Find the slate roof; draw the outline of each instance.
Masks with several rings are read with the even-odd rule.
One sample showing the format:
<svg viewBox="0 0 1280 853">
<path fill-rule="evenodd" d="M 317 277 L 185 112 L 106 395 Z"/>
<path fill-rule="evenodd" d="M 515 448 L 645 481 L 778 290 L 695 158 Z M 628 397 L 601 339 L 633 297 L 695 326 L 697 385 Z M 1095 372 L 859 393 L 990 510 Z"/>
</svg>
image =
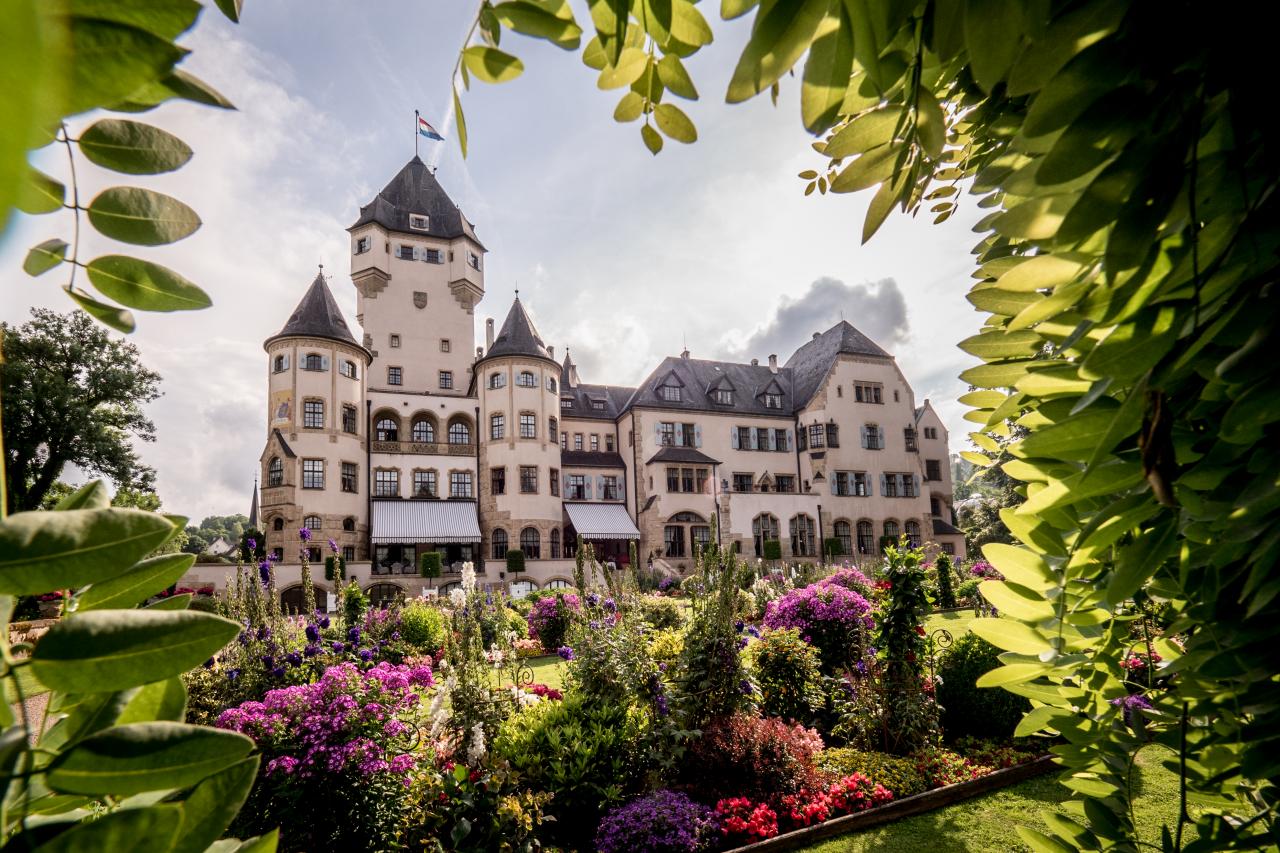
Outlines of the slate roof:
<svg viewBox="0 0 1280 853">
<path fill-rule="evenodd" d="M 668 446 L 662 448 L 644 464 L 651 464 L 657 462 L 693 463 L 698 464 L 711 464 L 718 465 L 720 462 L 694 448 L 674 446 Z"/>
<path fill-rule="evenodd" d="M 294 452 L 286 441 L 281 431 L 278 428 L 273 430 L 273 436 L 279 443 L 284 454 L 289 458 L 296 458 L 296 453 Z"/>
<path fill-rule="evenodd" d="M 527 314 L 518 296 L 517 296 L 500 330 L 494 339 L 494 343 L 484 355 L 481 361 L 496 357 L 509 356 L 524 356 L 537 357 L 554 361 L 542 339 Z"/>
<path fill-rule="evenodd" d="M 465 236 L 479 243 L 471 223 L 466 220 L 459 207 L 452 201 L 428 166 L 416 154 L 370 203 L 361 207 L 358 219 L 348 230 L 370 223 L 377 223 L 391 231 L 412 234 L 422 234 L 445 239 L 452 239 Z M 429 218 L 427 231 L 409 228 L 409 214 L 422 214 Z"/>
<path fill-rule="evenodd" d="M 353 336 L 325 280 L 321 271 L 305 293 L 283 328 L 264 342 L 264 346 L 282 337 L 297 336 L 316 337 L 334 340 L 362 349 Z"/>
<path fill-rule="evenodd" d="M 963 532 L 951 524 L 939 518 L 932 518 L 933 535 L 963 535 Z"/>
<path fill-rule="evenodd" d="M 799 348 L 786 363 L 785 367 L 791 371 L 795 392 L 794 409 L 803 408 L 812 398 L 840 353 L 891 359 L 891 355 L 846 321 L 842 320 L 830 329 L 818 335 Z"/>
<path fill-rule="evenodd" d="M 775 375 L 767 365 L 754 365 L 731 362 L 677 357 L 668 357 L 640 384 L 624 408 L 639 406 L 677 410 L 719 412 L 790 418 L 795 408 L 791 372 L 780 368 Z M 659 394 L 659 386 L 673 384 L 681 387 L 681 398 L 678 402 L 665 400 Z M 733 404 L 714 404 L 710 391 L 717 389 L 733 389 Z M 767 408 L 764 403 L 764 395 L 767 390 L 783 395 L 782 408 Z"/>
<path fill-rule="evenodd" d="M 561 467 L 566 468 L 572 467 L 595 468 L 625 468 L 624 461 L 617 452 L 561 450 Z"/>
<path fill-rule="evenodd" d="M 613 421 L 625 410 L 628 401 L 637 389 L 626 387 L 589 384 L 580 384 L 573 386 L 565 385 L 562 372 L 561 389 L 561 418 L 595 419 Z M 574 404 L 567 408 L 562 405 L 565 398 L 571 398 Z M 603 409 L 598 409 L 593 406 L 593 401 L 603 402 Z"/>
</svg>

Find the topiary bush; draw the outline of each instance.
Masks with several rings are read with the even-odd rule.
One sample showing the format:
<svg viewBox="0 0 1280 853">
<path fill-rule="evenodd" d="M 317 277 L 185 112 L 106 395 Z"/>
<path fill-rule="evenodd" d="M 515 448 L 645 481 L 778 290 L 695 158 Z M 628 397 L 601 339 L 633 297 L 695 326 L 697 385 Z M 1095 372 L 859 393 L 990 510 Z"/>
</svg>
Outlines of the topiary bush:
<svg viewBox="0 0 1280 853">
<path fill-rule="evenodd" d="M 816 764 L 823 771 L 842 778 L 855 772 L 861 773 L 887 788 L 898 798 L 909 796 L 926 790 L 929 786 L 927 777 L 918 769 L 916 760 L 909 757 L 900 757 L 881 752 L 860 750 L 848 747 L 840 747 L 825 750 L 817 756 Z"/>
<path fill-rule="evenodd" d="M 426 578 L 437 578 L 441 576 L 442 570 L 442 556 L 441 552 L 435 551 L 428 551 L 419 555 L 419 568 L 420 576 Z"/>
<path fill-rule="evenodd" d="M 515 575 L 525 571 L 525 556 L 523 551 L 519 549 L 509 549 L 506 553 L 506 569 L 508 573 Z"/>
<path fill-rule="evenodd" d="M 399 632 L 403 641 L 420 653 L 436 653 L 444 644 L 448 621 L 444 613 L 440 609 L 425 602 L 415 600 L 407 603 L 400 612 Z"/>
<path fill-rule="evenodd" d="M 1002 739 L 1009 738 L 1024 714 L 1030 710 L 1030 700 L 999 688 L 977 688 L 976 681 L 982 675 L 1000 666 L 999 649 L 975 634 L 967 633 L 957 639 L 942 657 L 938 669 L 939 683 L 936 688 L 936 698 L 942 709 L 942 724 L 945 737 L 950 741 L 965 736 Z"/>
<path fill-rule="evenodd" d="M 953 575 L 953 567 L 949 556 L 945 553 L 940 553 L 935 563 L 937 598 L 937 603 L 940 608 L 953 608 L 957 606 Z"/>
<path fill-rule="evenodd" d="M 763 558 L 767 560 L 776 561 L 782 559 L 782 553 L 781 542 L 778 540 L 766 540 L 763 544 Z"/>
<path fill-rule="evenodd" d="M 814 647 L 804 642 L 796 628 L 768 630 L 750 648 L 749 655 L 754 667 L 760 698 L 760 711 L 767 716 L 808 723 L 812 721 L 815 709 L 821 705 L 823 700 L 819 654 Z"/>
</svg>

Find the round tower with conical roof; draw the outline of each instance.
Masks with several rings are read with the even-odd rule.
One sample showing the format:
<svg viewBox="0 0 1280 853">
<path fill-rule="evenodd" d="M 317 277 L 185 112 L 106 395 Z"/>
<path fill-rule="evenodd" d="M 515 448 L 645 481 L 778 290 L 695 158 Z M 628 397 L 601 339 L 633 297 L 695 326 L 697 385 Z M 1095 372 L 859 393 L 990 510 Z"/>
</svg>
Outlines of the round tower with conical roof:
<svg viewBox="0 0 1280 853">
<path fill-rule="evenodd" d="M 306 526 L 312 531 L 312 558 L 325 556 L 327 539 L 334 539 L 347 559 L 365 559 L 367 532 L 365 379 L 372 355 L 353 338 L 321 270 L 282 329 L 264 342 L 268 363 L 267 442 L 261 458 L 261 516 L 268 552 L 291 564 L 299 561 L 299 528 Z"/>
</svg>

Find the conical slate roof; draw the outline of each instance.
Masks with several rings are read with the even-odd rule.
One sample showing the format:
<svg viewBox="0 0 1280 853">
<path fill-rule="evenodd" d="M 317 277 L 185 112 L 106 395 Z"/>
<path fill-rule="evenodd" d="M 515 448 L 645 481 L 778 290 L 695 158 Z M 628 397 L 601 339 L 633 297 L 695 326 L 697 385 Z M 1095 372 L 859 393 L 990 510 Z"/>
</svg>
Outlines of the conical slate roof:
<svg viewBox="0 0 1280 853">
<path fill-rule="evenodd" d="M 287 322 L 279 332 L 267 340 L 267 344 L 281 337 L 300 336 L 327 338 L 358 347 L 326 282 L 321 271 L 305 293 Z"/>
<path fill-rule="evenodd" d="M 256 530 L 258 527 L 259 505 L 258 484 L 255 478 L 248 521 L 248 528 Z"/>
<path fill-rule="evenodd" d="M 493 344 L 485 354 L 484 359 L 505 356 L 525 356 L 538 357 L 554 361 L 539 334 L 526 313 L 521 302 L 517 296 Z"/>
<path fill-rule="evenodd" d="M 576 366 L 571 359 L 567 346 L 561 368 L 561 374 L 560 383 L 562 388 L 568 389 L 573 387 L 575 383 L 574 379 L 576 372 Z"/>
<path fill-rule="evenodd" d="M 378 223 L 389 230 L 405 233 L 425 234 L 445 239 L 467 236 L 476 241 L 475 233 L 456 204 L 452 201 L 431 170 L 419 157 L 414 156 L 372 201 L 361 208 L 359 217 L 351 229 L 370 223 Z M 410 213 L 428 216 L 428 228 L 424 230 L 408 226 Z"/>
</svg>

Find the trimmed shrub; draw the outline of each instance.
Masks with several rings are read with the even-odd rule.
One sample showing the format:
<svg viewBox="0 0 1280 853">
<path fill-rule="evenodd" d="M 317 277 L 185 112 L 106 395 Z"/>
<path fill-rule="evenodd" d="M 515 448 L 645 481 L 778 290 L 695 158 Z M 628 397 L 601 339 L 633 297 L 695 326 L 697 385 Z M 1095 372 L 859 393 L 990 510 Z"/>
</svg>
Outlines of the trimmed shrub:
<svg viewBox="0 0 1280 853">
<path fill-rule="evenodd" d="M 716 718 L 703 729 L 702 736 L 691 745 L 681 769 L 684 781 L 707 801 L 744 796 L 756 800 L 774 799 L 806 789 L 814 789 L 820 780 L 813 760 L 823 747 L 822 739 L 815 730 L 777 719 L 745 714 Z"/>
<path fill-rule="evenodd" d="M 940 553 L 935 563 L 937 592 L 937 603 L 940 608 L 953 608 L 957 606 L 953 580 L 953 568 L 949 556 L 945 553 Z"/>
<path fill-rule="evenodd" d="M 814 710 L 823 703 L 819 655 L 816 649 L 802 640 L 797 629 L 767 630 L 760 639 L 750 647 L 750 655 L 754 665 L 757 683 L 761 697 L 760 710 L 764 715 L 807 723 L 813 722 Z"/>
<path fill-rule="evenodd" d="M 782 559 L 782 553 L 781 542 L 778 540 L 766 540 L 763 544 L 763 559 L 776 561 Z"/>
<path fill-rule="evenodd" d="M 682 632 L 672 629 L 654 631 L 649 638 L 649 652 L 654 661 L 660 663 L 672 664 L 680 657 L 684 643 Z"/>
<path fill-rule="evenodd" d="M 979 580 L 975 578 L 970 578 L 959 585 L 956 589 L 956 595 L 959 600 L 965 600 L 972 602 L 977 596 L 978 592 Z"/>
<path fill-rule="evenodd" d="M 353 580 L 345 587 L 343 600 L 344 622 L 347 627 L 356 626 L 360 624 L 366 611 L 369 607 L 369 600 L 367 596 L 357 583 Z"/>
<path fill-rule="evenodd" d="M 338 556 L 330 555 L 325 558 L 325 564 L 324 576 L 327 581 L 332 581 L 346 577 L 345 559 Z"/>
<path fill-rule="evenodd" d="M 980 676 L 1000 666 L 999 649 L 974 633 L 967 633 L 957 639 L 943 656 L 938 668 L 939 683 L 936 688 L 936 698 L 942 709 L 942 727 L 947 740 L 953 740 L 966 736 L 1002 739 L 1009 738 L 1024 714 L 1030 710 L 1030 701 L 1000 688 L 978 688 L 975 683 Z"/>
<path fill-rule="evenodd" d="M 517 574 L 525 571 L 525 556 L 523 551 L 519 549 L 509 549 L 506 553 L 506 569 L 508 573 Z"/>
<path fill-rule="evenodd" d="M 419 555 L 419 566 L 420 576 L 426 578 L 437 578 L 441 576 L 442 570 L 442 554 L 437 551 L 428 551 Z"/>
<path fill-rule="evenodd" d="M 894 756 L 881 752 L 865 751 L 844 747 L 824 750 L 817 758 L 817 765 L 823 771 L 842 777 L 855 773 L 860 773 L 889 789 L 897 799 L 925 791 L 929 786 L 928 779 L 917 767 L 916 759 Z"/>
<path fill-rule="evenodd" d="M 444 613 L 436 607 L 417 601 L 411 601 L 404 606 L 400 613 L 400 621 L 399 632 L 403 641 L 418 651 L 433 654 L 444 645 L 448 622 Z"/>
<path fill-rule="evenodd" d="M 841 540 L 836 537 L 832 537 L 824 539 L 824 553 L 829 557 L 837 557 L 843 555 L 843 545 Z"/>
<path fill-rule="evenodd" d="M 685 622 L 681 608 L 672 599 L 656 596 L 647 596 L 639 599 L 641 616 L 646 623 L 656 630 L 675 629 L 681 628 Z"/>
</svg>

